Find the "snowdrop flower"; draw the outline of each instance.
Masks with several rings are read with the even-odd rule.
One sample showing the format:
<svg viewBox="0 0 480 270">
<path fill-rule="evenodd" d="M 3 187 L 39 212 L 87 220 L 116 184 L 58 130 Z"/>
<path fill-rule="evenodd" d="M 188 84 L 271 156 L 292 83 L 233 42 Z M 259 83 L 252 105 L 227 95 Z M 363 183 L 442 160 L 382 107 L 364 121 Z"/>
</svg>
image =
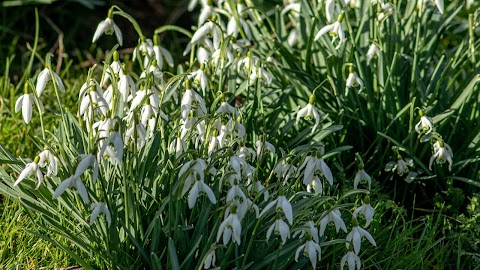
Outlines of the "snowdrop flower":
<svg viewBox="0 0 480 270">
<path fill-rule="evenodd" d="M 163 66 L 164 59 L 167 64 L 167 65 L 173 68 L 174 67 L 174 63 L 173 58 L 171 54 L 168 50 L 161 46 L 160 45 L 159 39 L 158 35 L 154 35 L 154 44 L 153 49 L 157 63 L 158 67 L 161 69 Z"/>
<path fill-rule="evenodd" d="M 81 101 L 79 112 L 80 117 L 83 115 L 83 119 L 88 123 L 93 120 L 95 111 L 99 111 L 103 116 L 107 117 L 107 112 L 109 108 L 109 105 L 103 96 L 103 93 L 100 91 L 98 92 L 94 90 L 86 90 L 88 91 L 84 96 Z"/>
<path fill-rule="evenodd" d="M 249 74 L 251 73 L 251 69 L 256 65 L 259 60 L 258 57 L 252 54 L 252 51 L 248 51 L 245 57 L 241 58 L 237 63 L 237 72 L 240 73 L 243 71 L 247 74 Z"/>
<path fill-rule="evenodd" d="M 400 159 L 399 160 L 398 158 L 396 167 L 398 175 L 402 175 L 403 173 L 407 173 L 409 170 L 407 166 L 413 167 L 413 160 L 408 158 L 404 159 L 406 160 Z"/>
<path fill-rule="evenodd" d="M 38 182 L 36 188 L 37 190 L 41 184 L 43 180 L 43 174 L 40 169 L 39 162 L 40 157 L 36 156 L 33 162 L 26 164 L 26 165 L 24 169 L 20 174 L 16 181 L 15 180 L 14 186 L 17 186 L 22 180 L 31 175 L 36 175 Z"/>
<path fill-rule="evenodd" d="M 285 182 L 286 181 L 293 175 L 297 172 L 297 167 L 291 164 L 290 164 L 285 158 L 280 161 L 277 164 L 274 169 L 274 172 L 278 178 L 283 178 Z"/>
<path fill-rule="evenodd" d="M 257 140 L 256 142 L 257 152 L 256 150 L 257 155 L 257 159 L 263 152 L 264 154 L 264 149 L 265 149 L 274 154 L 275 154 L 276 150 L 274 146 L 270 143 L 266 141 Z"/>
<path fill-rule="evenodd" d="M 449 171 L 451 171 L 451 169 L 453 161 L 453 153 L 451 147 L 447 144 L 440 140 L 437 140 L 433 145 L 433 147 L 434 153 L 430 159 L 429 165 L 429 169 L 432 170 L 432 165 L 434 160 L 435 160 L 437 164 L 442 164 L 448 161 L 449 165 Z"/>
<path fill-rule="evenodd" d="M 394 7 L 391 3 L 382 4 L 384 3 L 382 3 L 380 7 L 382 12 L 380 12 L 377 16 L 377 20 L 380 22 L 382 22 L 389 16 L 393 13 Z"/>
<path fill-rule="evenodd" d="M 361 4 L 360 6 L 361 2 L 358 0 L 344 0 L 345 4 L 345 5 L 349 5 L 352 8 L 360 8 Z"/>
<path fill-rule="evenodd" d="M 326 0 L 325 3 L 325 11 L 326 17 L 328 22 L 332 22 L 333 16 L 334 16 L 335 0 Z"/>
<path fill-rule="evenodd" d="M 232 125 L 229 125 L 229 123 L 221 123 L 218 118 L 215 122 L 216 126 L 217 124 L 217 128 L 214 128 L 213 133 L 214 137 L 212 137 L 212 141 L 216 135 L 217 144 L 218 148 L 222 148 L 230 142 L 231 135 L 233 131 Z M 218 127 L 220 130 L 220 132 L 218 132 Z"/>
<path fill-rule="evenodd" d="M 287 38 L 287 44 L 291 47 L 295 46 L 299 40 L 299 32 L 297 28 L 292 28 Z"/>
<path fill-rule="evenodd" d="M 397 162 L 392 161 L 386 164 L 385 171 L 393 171 L 397 170 L 397 174 L 401 176 L 402 175 L 405 173 L 409 172 L 408 166 L 413 167 L 413 160 L 409 158 L 402 159 L 402 157 L 403 156 L 399 155 L 398 156 Z"/>
<path fill-rule="evenodd" d="M 30 93 L 28 83 L 25 83 L 25 85 L 24 89 L 25 93 L 18 98 L 15 104 L 15 113 L 17 113 L 21 110 L 22 111 L 22 115 L 25 122 L 27 125 L 31 121 L 33 108 L 32 107 L 36 100 L 34 96 L 34 94 Z M 44 113 L 44 108 L 42 103 L 39 99 L 37 104 L 38 104 L 40 108 L 40 113 Z"/>
<path fill-rule="evenodd" d="M 217 24 L 211 21 L 209 21 L 202 25 L 194 34 L 190 42 L 191 45 L 200 44 L 204 43 L 208 41 L 207 35 L 212 34 L 213 36 L 213 49 L 216 50 L 220 48 L 221 39 L 222 33 L 221 35 L 221 30 Z"/>
<path fill-rule="evenodd" d="M 415 126 L 415 129 L 417 133 L 423 133 L 427 134 L 434 130 L 433 121 L 433 119 L 429 117 L 424 115 L 422 110 L 419 110 L 420 120 Z"/>
<path fill-rule="evenodd" d="M 193 0 L 189 1 L 188 7 L 188 11 L 192 12 L 194 10 L 198 3 L 198 0 Z M 207 5 L 207 0 L 201 0 L 202 7 L 204 5 Z"/>
<path fill-rule="evenodd" d="M 138 106 L 147 104 L 157 108 L 160 106 L 160 95 L 158 91 L 154 88 L 150 88 L 152 89 L 145 89 L 138 91 L 134 98 L 133 99 L 130 106 L 130 111 L 131 111 L 135 110 Z M 143 104 L 141 103 L 144 102 Z"/>
<path fill-rule="evenodd" d="M 473 5 L 474 1 L 475 0 L 466 0 L 466 9 L 469 10 L 471 9 L 469 8 Z"/>
<path fill-rule="evenodd" d="M 439 12 L 442 14 L 444 13 L 444 1 L 442 0 L 434 0 L 435 3 Z M 417 0 L 417 8 L 421 11 L 424 7 L 426 5 L 426 1 L 432 1 L 430 0 Z"/>
<path fill-rule="evenodd" d="M 225 49 L 221 48 L 214 51 L 211 56 L 210 60 L 210 64 L 215 70 L 215 74 L 219 74 L 221 69 L 220 68 L 222 63 L 222 67 L 227 67 L 234 71 L 236 65 L 235 61 L 236 59 L 233 54 L 233 47 L 234 46 L 230 45 Z M 205 63 L 203 62 L 202 62 L 200 57 L 198 57 L 198 59 L 200 63 Z"/>
<path fill-rule="evenodd" d="M 370 204 L 370 198 L 369 196 L 365 196 L 367 197 L 363 200 L 364 204 L 356 209 L 355 210 L 353 213 L 353 217 L 357 219 L 357 215 L 360 214 L 364 215 L 366 222 L 365 228 L 369 226 L 369 224 L 373 221 L 373 217 L 375 212 L 373 207 Z"/>
<path fill-rule="evenodd" d="M 90 220 L 90 225 L 91 227 L 99 215 L 101 213 L 103 213 L 105 215 L 107 222 L 107 223 L 110 227 L 111 223 L 111 216 L 110 212 L 107 207 L 104 203 L 100 202 L 101 203 L 92 203 L 91 206 L 92 214 Z"/>
<path fill-rule="evenodd" d="M 157 64 L 157 60 L 153 59 L 148 67 L 141 73 L 140 78 L 147 78 L 147 77 L 151 80 L 152 76 L 153 78 L 153 82 L 155 86 L 159 89 L 162 89 L 164 86 L 164 82 L 163 73 Z M 144 62 L 146 66 L 148 65 L 148 61 Z M 155 87 L 150 88 L 154 90 Z"/>
<path fill-rule="evenodd" d="M 228 121 L 228 122 L 226 126 L 230 127 L 230 128 L 233 132 L 235 138 L 241 139 L 246 135 L 246 131 L 244 126 L 238 121 L 232 118 Z M 223 129 L 220 131 L 223 132 Z"/>
<path fill-rule="evenodd" d="M 281 12 L 281 14 L 282 16 L 288 12 L 291 11 L 291 13 L 294 17 L 294 18 L 298 19 L 300 15 L 301 6 L 301 2 L 289 1 L 290 2 L 286 5 L 284 7 Z"/>
<path fill-rule="evenodd" d="M 379 57 L 380 52 L 381 50 L 377 44 L 373 43 L 369 46 L 369 48 L 366 55 L 367 65 L 368 66 L 373 58 L 374 57 Z"/>
<path fill-rule="evenodd" d="M 113 163 L 117 162 L 120 163 L 122 162 L 124 149 L 123 148 L 123 142 L 120 135 L 118 131 L 113 131 L 102 143 L 102 145 L 97 157 L 99 161 L 101 159 L 100 158 L 105 156 Z"/>
<path fill-rule="evenodd" d="M 275 205 L 276 207 L 276 212 L 283 211 L 288 222 L 292 225 L 293 223 L 293 214 L 292 207 L 290 203 L 284 194 L 284 190 L 282 186 L 280 186 L 278 193 L 278 197 L 267 205 L 262 211 L 259 216 L 262 216 L 271 208 Z"/>
<path fill-rule="evenodd" d="M 125 133 L 125 139 L 124 141 L 127 146 L 130 141 L 131 141 L 135 143 L 137 148 L 138 149 L 142 148 L 144 144 L 145 146 L 146 140 L 146 129 L 144 125 L 143 124 L 136 121 L 131 121 L 130 126 Z"/>
<path fill-rule="evenodd" d="M 58 165 L 59 161 L 57 157 L 46 147 L 44 151 L 43 151 L 39 154 L 39 158 L 38 165 L 43 168 L 47 167 L 48 164 L 47 172 L 47 176 L 53 175 L 54 176 L 57 174 L 58 170 Z"/>
<path fill-rule="evenodd" d="M 205 103 L 202 97 L 197 93 L 193 90 L 191 88 L 191 84 L 189 79 L 187 79 L 186 82 L 186 89 L 185 93 L 182 98 L 181 103 L 181 109 L 182 119 L 185 120 L 187 119 L 192 109 L 196 109 L 197 115 L 201 116 L 207 113 L 207 111 Z"/>
<path fill-rule="evenodd" d="M 247 147 L 243 141 L 242 140 L 239 144 L 239 147 L 235 155 L 244 160 L 245 160 L 248 158 L 254 160 L 256 156 L 256 152 L 253 150 Z"/>
<path fill-rule="evenodd" d="M 269 239 L 273 231 L 276 235 L 280 235 L 282 242 L 283 246 L 285 244 L 287 239 L 290 238 L 290 230 L 288 224 L 284 222 L 281 218 L 279 213 L 277 213 L 275 222 L 271 225 L 267 231 L 267 240 Z"/>
<path fill-rule="evenodd" d="M 210 62 L 212 56 L 211 55 L 210 51 L 205 48 L 201 46 L 200 45 L 197 49 L 197 51 L 196 55 L 199 63 L 206 63 Z"/>
<path fill-rule="evenodd" d="M 144 57 L 144 61 L 143 63 L 145 69 L 149 63 L 150 57 L 154 56 L 153 43 L 151 39 L 147 39 L 147 38 L 143 36 L 141 37 L 140 38 L 139 43 L 135 48 L 133 52 L 133 61 L 134 61 L 138 58 Z M 154 65 L 157 66 L 157 64 Z"/>
<path fill-rule="evenodd" d="M 359 169 L 356 174 L 354 180 L 354 189 L 357 189 L 359 183 L 360 183 L 365 180 L 368 184 L 370 190 L 371 184 L 371 177 L 366 173 L 364 169 Z"/>
<path fill-rule="evenodd" d="M 122 34 L 119 27 L 117 26 L 113 20 L 113 11 L 111 8 L 108 13 L 107 18 L 99 23 L 93 37 L 92 42 L 93 43 L 95 43 L 104 32 L 107 35 L 112 35 L 114 32 L 115 34 L 118 42 L 121 47 L 123 45 L 123 41 Z"/>
<path fill-rule="evenodd" d="M 259 214 L 259 210 L 257 205 L 252 202 L 245 194 L 238 184 L 238 179 L 234 177 L 228 177 L 234 179 L 228 179 L 229 182 L 232 183 L 232 188 L 230 188 L 227 195 L 226 202 L 229 203 L 225 211 L 225 218 L 230 214 L 231 204 L 236 206 L 237 215 L 240 220 L 242 220 L 248 211 L 253 208 L 255 211 L 255 215 L 258 219 Z"/>
<path fill-rule="evenodd" d="M 207 255 L 207 256 L 204 262 L 204 269 L 208 269 L 212 267 L 210 266 L 215 266 L 216 260 L 216 258 L 215 249 L 212 249 Z"/>
<path fill-rule="evenodd" d="M 204 171 L 207 167 L 207 163 L 202 159 L 197 157 L 195 153 L 193 159 L 185 163 L 182 167 L 179 172 L 179 177 L 183 177 L 183 175 L 187 175 L 185 179 L 183 188 L 181 194 L 182 198 L 190 188 L 194 181 L 199 180 L 203 182 L 204 180 L 204 175 L 205 177 Z M 213 174 L 212 170 L 208 171 Z"/>
<path fill-rule="evenodd" d="M 78 176 L 73 175 L 68 178 L 61 182 L 61 183 L 56 189 L 53 194 L 52 199 L 53 200 L 60 196 L 64 193 L 67 188 L 75 188 L 80 196 L 83 200 L 85 204 L 89 204 L 90 202 L 87 190 L 84 184 L 81 180 L 79 176 Z"/>
<path fill-rule="evenodd" d="M 352 243 L 355 254 L 359 254 L 361 247 L 361 243 L 362 237 L 365 237 L 373 246 L 377 246 L 375 241 L 369 232 L 358 226 L 358 223 L 355 218 L 353 218 L 353 222 L 354 226 L 351 232 L 347 235 L 346 240 L 346 245 L 347 249 L 349 248 Z"/>
<path fill-rule="evenodd" d="M 248 188 L 250 194 L 259 194 L 263 193 L 265 202 L 268 200 L 269 194 L 268 190 L 262 185 L 261 180 L 260 182 L 259 180 L 255 182 L 250 184 Z M 250 180 L 249 178 L 249 184 L 250 182 L 251 178 Z"/>
<path fill-rule="evenodd" d="M 342 257 L 341 262 L 341 270 L 343 270 L 345 266 L 346 263 L 348 263 L 348 269 L 351 270 L 355 270 L 355 268 L 358 270 L 360 270 L 361 266 L 361 261 L 359 257 L 352 251 L 348 251 L 347 254 Z"/>
<path fill-rule="evenodd" d="M 332 209 L 334 210 L 329 210 L 329 212 L 325 215 L 325 213 L 321 214 L 325 216 L 320 221 L 320 235 L 323 236 L 326 229 L 326 226 L 331 222 L 333 222 L 335 226 L 337 234 L 341 228 L 346 234 L 347 230 L 346 225 L 341 217 L 341 213 L 339 209 Z"/>
<path fill-rule="evenodd" d="M 91 79 L 87 81 L 81 86 L 78 97 L 80 99 L 84 97 L 91 91 L 97 92 L 99 95 L 103 96 L 103 91 L 101 87 L 95 79 Z"/>
<path fill-rule="evenodd" d="M 253 85 L 255 83 L 257 78 L 261 80 L 262 80 L 265 85 L 270 85 L 273 79 L 271 75 L 267 70 L 260 66 L 260 65 L 259 61 L 255 66 L 253 66 L 249 75 L 249 81 L 250 85 Z"/>
<path fill-rule="evenodd" d="M 100 149 L 103 144 L 101 141 L 102 140 L 106 139 L 115 129 L 116 122 L 114 118 L 108 117 L 102 120 L 95 122 L 92 126 L 94 132 L 94 136 L 97 136 L 97 131 L 98 133 L 98 139 L 100 140 L 99 147 Z"/>
<path fill-rule="evenodd" d="M 297 172 L 297 177 L 304 168 L 304 177 L 303 184 L 307 185 L 311 184 L 314 178 L 315 174 L 321 174 L 328 181 L 330 185 L 333 185 L 333 176 L 331 171 L 327 164 L 324 161 L 322 157 L 324 152 L 323 145 L 320 150 L 316 151 L 316 155 L 307 156 L 302 164 L 299 168 Z"/>
<path fill-rule="evenodd" d="M 192 79 L 193 77 L 193 83 L 198 86 L 200 86 L 204 93 L 208 84 L 208 78 L 205 73 L 204 71 L 205 69 L 205 64 L 201 64 L 200 69 L 197 70 L 188 75 L 188 78 Z"/>
<path fill-rule="evenodd" d="M 37 96 L 40 97 L 46 86 L 48 82 L 52 80 L 52 75 L 55 82 L 60 92 L 65 92 L 65 88 L 63 83 L 60 77 L 52 70 L 51 70 L 47 67 L 46 66 L 39 74 L 37 78 L 36 87 Z"/>
<path fill-rule="evenodd" d="M 198 24 L 199 26 L 204 24 L 207 20 L 207 19 L 211 17 L 214 12 L 213 5 L 213 1 L 211 0 L 206 0 L 205 3 L 202 3 L 202 8 L 200 14 L 199 13 Z"/>
<path fill-rule="evenodd" d="M 321 117 L 320 113 L 317 110 L 314 105 L 315 101 L 315 97 L 313 93 L 309 99 L 309 103 L 302 109 L 298 111 L 296 118 L 296 120 L 295 125 L 298 126 L 298 121 L 299 123 L 300 118 L 304 117 L 305 119 L 309 120 L 313 118 L 315 122 L 315 123 L 312 129 L 312 133 L 315 131 L 319 123 L 320 123 Z"/>
<path fill-rule="evenodd" d="M 235 108 L 225 101 L 223 101 L 219 107 L 216 112 L 218 114 L 225 114 L 233 116 L 231 117 L 236 117 L 238 116 L 238 112 Z"/>
<path fill-rule="evenodd" d="M 177 159 L 187 148 L 186 144 L 182 138 L 180 136 L 180 132 L 177 137 L 170 143 L 168 150 L 170 154 L 174 154 L 174 152 Z"/>
<path fill-rule="evenodd" d="M 230 239 L 232 239 L 232 242 L 240 245 L 241 241 L 241 225 L 240 220 L 237 214 L 237 206 L 232 204 L 229 216 L 221 223 L 219 228 L 217 234 L 216 242 L 218 243 L 223 234 L 223 244 L 226 245 L 229 243 Z"/>
<path fill-rule="evenodd" d="M 349 90 L 351 87 L 355 87 L 359 86 L 360 87 L 360 91 L 363 87 L 363 82 L 357 74 L 358 73 L 354 72 L 351 71 L 346 81 L 346 91 L 345 95 L 348 95 Z"/>
<path fill-rule="evenodd" d="M 295 261 L 299 262 L 298 261 L 299 256 L 303 249 L 303 251 L 304 255 L 309 257 L 311 263 L 313 267 L 313 269 L 316 269 L 316 263 L 321 260 L 321 249 L 319 245 L 313 241 L 312 242 L 312 237 L 310 236 L 306 243 L 301 245 L 296 251 L 295 256 Z"/>
<path fill-rule="evenodd" d="M 95 184 L 98 177 L 99 171 L 99 167 L 98 162 L 95 155 L 91 154 L 82 154 L 79 156 L 81 159 L 77 167 L 73 176 L 73 178 L 78 178 L 90 167 L 92 167 L 93 173 L 92 179 L 94 184 Z"/>
<path fill-rule="evenodd" d="M 111 64 L 106 68 L 104 76 L 101 80 L 100 84 L 103 85 L 110 80 L 112 80 L 116 78 L 118 78 L 119 75 L 123 73 L 122 66 L 122 65 L 119 59 L 119 55 L 118 51 L 114 51 L 113 54 L 113 60 Z M 82 85 L 82 91 L 81 89 L 80 94 L 82 94 L 84 89 Z M 93 78 L 91 81 L 95 81 L 96 82 Z M 87 83 L 83 84 L 87 86 Z"/>
<path fill-rule="evenodd" d="M 246 21 L 241 17 L 238 18 L 238 24 L 237 25 L 237 21 L 234 16 L 231 16 L 231 17 L 227 25 L 227 35 L 232 35 L 235 39 L 238 36 L 240 27 L 242 29 L 246 39 L 251 40 L 252 38 L 251 32 L 249 27 Z"/>
<path fill-rule="evenodd" d="M 231 149 L 228 149 L 227 153 L 230 157 L 229 158 L 228 168 L 235 172 L 234 178 L 238 179 L 242 179 L 243 172 L 247 173 L 249 171 L 248 168 L 250 165 L 243 159 L 233 154 L 233 150 L 232 152 Z M 233 182 L 230 183 L 233 184 Z"/>
<path fill-rule="evenodd" d="M 306 234 L 309 236 L 311 236 L 314 242 L 318 244 L 319 244 L 319 235 L 318 230 L 315 226 L 314 222 L 311 220 L 307 220 L 301 228 L 294 233 L 293 237 L 299 236 L 299 238 L 303 238 Z"/>
<path fill-rule="evenodd" d="M 168 121 L 168 117 L 162 110 L 157 107 L 150 104 L 150 100 L 148 98 L 143 106 L 142 105 L 141 112 L 141 123 L 145 126 L 149 128 L 149 130 L 153 132 L 154 130 L 158 115 L 165 121 Z"/>
<path fill-rule="evenodd" d="M 201 194 L 205 193 L 212 204 L 216 204 L 216 199 L 214 194 L 210 187 L 204 183 L 204 182 L 197 174 L 197 179 L 188 196 L 188 205 L 190 209 L 192 209 L 196 203 L 197 199 Z"/>
<path fill-rule="evenodd" d="M 314 176 L 311 182 L 312 183 L 308 183 L 306 188 L 307 192 L 311 193 L 312 192 L 312 188 L 315 192 L 315 195 L 322 194 L 323 188 L 322 182 L 318 176 Z"/>
<path fill-rule="evenodd" d="M 126 103 L 130 95 L 135 96 L 136 88 L 135 83 L 131 77 L 123 72 L 119 75 L 118 89 L 123 99 L 123 102 Z"/>
<path fill-rule="evenodd" d="M 245 194 L 238 184 L 238 179 L 234 179 L 233 185 L 231 187 L 227 193 L 226 200 L 226 202 L 230 202 L 234 200 L 235 200 L 241 204 L 245 203 L 247 199 L 246 195 Z"/>
<path fill-rule="evenodd" d="M 338 50 L 343 43 L 344 43 L 346 39 L 341 24 L 342 21 L 344 16 L 344 12 L 342 12 L 334 23 L 324 26 L 315 36 L 314 40 L 317 41 L 322 36 L 327 33 L 328 33 L 333 37 L 332 42 L 333 43 L 335 42 L 338 37 L 338 41 L 339 39 L 338 45 L 334 48 Z"/>
<path fill-rule="evenodd" d="M 210 142 L 208 146 L 208 155 L 211 156 L 211 155 L 214 151 L 215 150 L 223 147 L 223 141 L 220 141 L 219 139 L 218 132 L 215 128 L 211 137 Z"/>
</svg>

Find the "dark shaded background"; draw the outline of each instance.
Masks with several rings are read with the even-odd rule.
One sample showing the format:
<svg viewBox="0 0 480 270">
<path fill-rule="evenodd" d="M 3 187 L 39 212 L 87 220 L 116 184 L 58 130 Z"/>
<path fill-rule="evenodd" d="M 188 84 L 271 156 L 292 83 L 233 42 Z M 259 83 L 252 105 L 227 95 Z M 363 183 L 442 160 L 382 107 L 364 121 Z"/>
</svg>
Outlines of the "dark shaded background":
<svg viewBox="0 0 480 270">
<path fill-rule="evenodd" d="M 111 5 L 117 5 L 136 19 L 147 37 L 151 38 L 155 29 L 166 24 L 175 24 L 190 30 L 196 18 L 196 13 L 191 13 L 187 11 L 188 0 L 145 0 L 99 1 L 85 0 L 95 4 L 92 8 L 78 2 L 61 0 L 48 4 L 27 4 L 11 7 L 0 7 L 0 77 L 5 71 L 5 64 L 7 57 L 15 54 L 10 74 L 21 72 L 28 60 L 27 43 L 33 45 L 35 30 L 35 8 L 38 8 L 40 19 L 40 36 L 38 53 L 43 57 L 48 51 L 57 55 L 60 44 L 59 39 L 62 35 L 63 50 L 74 62 L 74 68 L 91 55 L 95 56 L 98 49 L 107 50 L 116 44 L 116 38 L 102 36 L 96 45 L 91 43 L 92 38 L 98 23 L 106 18 L 107 12 Z M 138 40 L 138 36 L 134 29 L 126 19 L 119 17 L 115 17 L 115 21 L 122 30 L 124 41 L 122 49 L 127 49 L 135 47 Z M 163 38 L 162 45 L 172 51 L 183 50 L 183 45 L 176 40 L 167 35 L 175 35 L 175 39 L 182 36 L 175 34 L 168 33 Z M 3 5 L 9 1 L 2 1 Z"/>
</svg>

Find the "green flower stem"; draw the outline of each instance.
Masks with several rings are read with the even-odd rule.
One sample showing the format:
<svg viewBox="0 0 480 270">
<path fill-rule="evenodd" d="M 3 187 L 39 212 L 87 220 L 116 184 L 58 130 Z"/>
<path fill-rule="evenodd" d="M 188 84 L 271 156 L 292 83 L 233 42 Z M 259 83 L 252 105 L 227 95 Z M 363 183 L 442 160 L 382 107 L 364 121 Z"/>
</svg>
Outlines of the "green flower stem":
<svg viewBox="0 0 480 270">
<path fill-rule="evenodd" d="M 42 136 L 43 140 L 46 140 L 44 123 L 43 120 L 43 114 L 41 110 L 40 103 L 41 102 L 37 94 L 38 93 L 34 90 L 32 91 L 35 98 L 35 102 L 37 109 L 39 113 L 40 125 L 41 123 Z M 32 89 L 35 89 L 32 82 L 29 80 L 28 79 L 24 86 L 25 90 L 25 93 L 29 92 L 29 88 Z"/>
<path fill-rule="evenodd" d="M 123 17 L 130 21 L 132 25 L 136 31 L 139 37 L 140 38 L 144 37 L 143 33 L 139 25 L 135 19 L 132 16 L 125 12 L 117 6 L 115 5 L 114 5 L 110 8 L 109 13 L 109 15 L 112 10 L 113 12 L 113 15 L 118 15 Z M 115 9 L 117 9 L 117 11 L 113 11 Z"/>
<path fill-rule="evenodd" d="M 181 27 L 173 25 L 166 25 L 155 29 L 154 34 L 154 35 L 158 35 L 165 32 L 170 31 L 178 32 L 183 34 L 189 38 L 190 39 L 191 39 L 193 35 L 187 30 Z"/>
<path fill-rule="evenodd" d="M 62 102 L 61 102 L 58 88 L 57 81 L 53 78 L 55 78 L 53 74 L 54 72 L 51 68 L 51 57 L 54 55 L 51 53 L 47 53 L 46 58 L 46 67 L 48 68 L 50 75 L 52 79 L 52 84 L 53 84 L 57 100 L 60 110 L 63 121 L 62 122 L 65 133 L 65 134 L 69 134 L 68 129 L 66 125 L 66 117 L 63 108 Z"/>
</svg>

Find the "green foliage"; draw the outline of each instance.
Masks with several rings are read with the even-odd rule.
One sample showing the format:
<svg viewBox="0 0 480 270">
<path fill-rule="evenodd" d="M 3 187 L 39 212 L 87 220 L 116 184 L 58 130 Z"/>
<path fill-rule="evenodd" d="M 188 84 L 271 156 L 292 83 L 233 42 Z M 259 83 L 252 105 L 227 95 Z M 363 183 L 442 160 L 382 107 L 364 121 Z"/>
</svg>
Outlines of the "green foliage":
<svg viewBox="0 0 480 270">
<path fill-rule="evenodd" d="M 0 246 L 0 253 L 1 267 L 4 269 L 38 269 L 43 267 L 50 268 L 59 268 L 74 264 L 72 259 L 68 258 L 65 252 L 50 244 L 46 241 L 42 240 L 27 232 L 29 231 L 38 230 L 37 223 L 42 222 L 39 218 L 31 215 L 22 208 L 19 202 L 8 197 L 2 197 L 0 209 L 0 225 L 2 228 Z M 60 239 L 59 235 L 54 235 L 46 231 L 41 231 L 45 236 L 54 239 Z M 57 240 L 64 244 L 66 240 Z M 75 249 L 73 246 L 67 245 L 71 248 Z"/>
</svg>

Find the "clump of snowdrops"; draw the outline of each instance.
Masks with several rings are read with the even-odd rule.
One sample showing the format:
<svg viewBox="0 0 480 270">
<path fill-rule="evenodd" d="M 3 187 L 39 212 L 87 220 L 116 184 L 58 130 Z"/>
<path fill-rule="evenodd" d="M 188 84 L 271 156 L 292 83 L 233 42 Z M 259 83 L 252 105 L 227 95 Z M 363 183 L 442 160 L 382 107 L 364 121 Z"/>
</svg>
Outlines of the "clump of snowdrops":
<svg viewBox="0 0 480 270">
<path fill-rule="evenodd" d="M 2 168 L 1 173 L 7 184 L 1 187 L 3 191 L 21 199 L 24 205 L 40 214 L 44 221 L 43 228 L 61 234 L 91 259 L 69 252 L 85 268 L 218 269 L 278 269 L 316 268 L 323 264 L 322 257 L 328 256 L 328 265 L 357 270 L 362 267 L 362 257 L 377 246 L 369 226 L 376 221 L 371 191 L 377 180 L 368 173 L 365 155 L 357 145 L 346 145 L 337 133 L 343 132 L 339 117 L 328 112 L 333 108 L 325 106 L 333 97 L 345 100 L 381 93 L 384 86 L 375 81 L 365 81 L 366 68 L 381 65 L 387 49 L 386 26 L 402 5 L 379 1 L 291 1 L 264 14 L 248 1 L 210 1 L 190 2 L 190 11 L 200 4 L 198 23 L 193 33 L 175 26 L 159 27 L 151 37 L 145 36 L 137 21 L 114 5 L 94 33 L 92 42 L 98 43 L 107 38 L 115 38 L 121 47 L 123 43 L 122 31 L 114 21 L 127 19 L 137 31 L 139 41 L 133 53 L 134 68 L 129 68 L 115 46 L 102 64 L 91 67 L 82 86 L 76 89 L 65 85 L 52 68 L 51 55 L 46 56 L 44 70 L 24 84 L 24 94 L 16 100 L 15 110 L 21 113 L 26 124 L 45 113 L 42 103 L 43 95 L 53 95 L 62 105 L 62 92 L 78 91 L 78 108 L 58 110 L 58 126 L 31 139 L 39 146 L 38 156 L 17 159 L 3 149 L 2 158 L 10 160 L 10 174 Z M 430 142 L 432 151 L 428 167 L 447 162 L 449 172 L 453 163 L 453 151 L 435 128 L 435 124 L 413 100 L 407 108 L 419 113 L 418 124 L 414 126 L 420 142 Z M 415 165 L 406 148 L 400 144 L 391 148 L 397 160 L 382 165 L 411 181 L 421 172 L 411 170 Z M 189 38 L 184 54 L 190 61 L 175 64 L 183 56 L 173 56 L 162 44 L 161 37 L 168 31 L 176 32 Z M 406 7 L 413 16 L 443 16 L 443 1 L 419 1 Z M 368 39 L 358 39 L 363 20 L 354 19 L 359 12 L 370 15 L 371 28 Z M 302 61 L 290 67 L 292 54 L 299 49 Z M 339 154 L 350 156 L 350 165 L 342 164 Z M 331 70 L 328 63 L 332 58 L 338 67 Z M 310 82 L 302 86 L 299 77 Z"/>
</svg>

